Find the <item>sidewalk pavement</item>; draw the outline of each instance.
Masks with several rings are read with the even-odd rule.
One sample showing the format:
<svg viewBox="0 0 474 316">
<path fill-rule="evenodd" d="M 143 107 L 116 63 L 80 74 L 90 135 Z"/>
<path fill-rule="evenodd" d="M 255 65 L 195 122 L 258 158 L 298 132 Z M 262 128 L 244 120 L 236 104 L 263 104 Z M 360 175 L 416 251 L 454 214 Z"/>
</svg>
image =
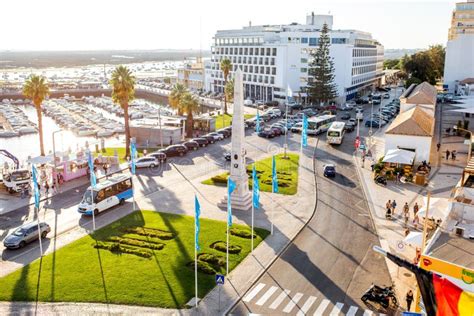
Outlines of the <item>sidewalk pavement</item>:
<svg viewBox="0 0 474 316">
<path fill-rule="evenodd" d="M 445 161 L 441 160 L 441 165 L 431 170 L 428 186 L 418 186 L 414 184 L 389 181 L 386 187 L 378 185 L 373 181 L 373 174 L 370 168 L 371 162 L 367 161 L 363 167 L 361 157 L 354 157 L 368 203 L 380 240 L 383 249 L 399 255 L 411 261 L 415 258 L 415 248 L 401 243 L 405 236 L 405 230 L 422 232 L 422 226 L 418 225 L 417 230 L 413 225 L 413 205 L 417 202 L 421 209 L 423 205 L 423 199 L 429 190 L 433 198 L 449 198 L 453 187 L 458 183 L 466 160 L 466 154 L 458 154 L 462 151 L 461 144 L 441 144 L 440 153 L 444 152 L 446 148 L 459 150 L 455 161 L 451 160 Z M 406 307 L 405 296 L 409 289 L 416 290 L 416 281 L 413 274 L 407 270 L 399 267 L 387 259 L 387 264 L 391 278 L 396 285 L 396 290 L 401 306 Z M 380 158 L 384 153 L 383 129 L 379 134 L 373 136 L 372 154 L 375 159 Z M 396 200 L 395 218 L 390 221 L 385 218 L 387 200 Z M 404 222 L 403 209 L 404 203 L 408 201 L 410 218 L 407 227 Z M 439 207 L 446 207 L 449 201 L 445 200 Z"/>
<path fill-rule="evenodd" d="M 313 163 L 313 147 L 309 147 L 300 158 L 298 185 L 298 193 L 293 196 L 274 194 L 261 192 L 260 200 L 263 208 L 255 211 L 255 226 L 270 230 L 271 220 L 274 224 L 274 234 L 269 236 L 229 274 L 220 290 L 217 286 L 203 298 L 198 307 L 185 310 L 153 308 L 136 306 L 101 304 L 88 304 L 86 310 L 84 304 L 70 303 L 1 302 L 0 303 L 0 315 L 16 311 L 20 314 L 34 312 L 38 314 L 94 314 L 98 313 L 117 314 L 149 314 L 172 315 L 216 315 L 223 314 L 252 286 L 253 282 L 257 279 L 285 248 L 310 219 L 314 212 L 316 203 L 316 192 Z M 194 198 L 181 199 L 183 192 L 196 192 L 200 197 L 202 217 L 226 221 L 226 210 L 219 209 L 216 205 L 226 195 L 226 189 L 222 187 L 204 185 L 199 182 L 209 177 L 209 174 L 191 181 L 184 179 L 179 187 L 167 188 L 137 200 L 137 204 L 140 209 L 189 215 L 194 216 Z M 58 249 L 74 240 L 86 235 L 91 228 L 91 221 L 55 239 L 55 247 L 49 247 L 46 254 Z M 111 222 L 110 215 L 119 218 L 132 212 L 129 204 L 118 209 L 114 212 L 105 213 L 95 221 L 98 229 Z M 234 223 L 251 225 L 251 211 L 233 211 Z"/>
</svg>

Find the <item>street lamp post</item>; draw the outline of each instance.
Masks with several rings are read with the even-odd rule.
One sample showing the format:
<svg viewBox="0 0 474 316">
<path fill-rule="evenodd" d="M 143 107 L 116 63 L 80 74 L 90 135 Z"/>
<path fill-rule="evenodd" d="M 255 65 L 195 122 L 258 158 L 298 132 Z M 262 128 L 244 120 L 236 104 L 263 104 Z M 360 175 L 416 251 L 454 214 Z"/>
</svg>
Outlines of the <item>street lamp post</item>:
<svg viewBox="0 0 474 316">
<path fill-rule="evenodd" d="M 458 130 L 463 131 L 469 133 L 469 146 L 468 159 L 467 157 L 468 163 L 471 158 L 472 148 L 472 132 L 468 130 L 461 128 L 455 125 L 453 126 L 453 130 Z"/>
</svg>

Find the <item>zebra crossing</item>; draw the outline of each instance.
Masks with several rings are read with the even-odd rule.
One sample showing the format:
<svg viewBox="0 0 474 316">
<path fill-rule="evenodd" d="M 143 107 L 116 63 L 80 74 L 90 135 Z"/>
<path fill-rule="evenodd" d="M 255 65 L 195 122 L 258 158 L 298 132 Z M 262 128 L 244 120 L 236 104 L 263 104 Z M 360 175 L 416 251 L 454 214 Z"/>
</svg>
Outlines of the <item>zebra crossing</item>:
<svg viewBox="0 0 474 316">
<path fill-rule="evenodd" d="M 246 303 L 251 303 L 263 308 L 268 308 L 280 314 L 295 314 L 298 316 L 312 315 L 319 316 L 327 315 L 332 316 L 344 315 L 349 316 L 376 316 L 374 312 L 362 309 L 357 306 L 347 306 L 343 303 L 339 302 L 334 303 L 325 298 L 320 298 L 319 301 L 317 296 L 306 295 L 302 293 L 292 291 L 288 289 L 281 289 L 276 286 L 270 286 L 263 283 L 259 283 L 254 287 L 241 299 Z"/>
</svg>

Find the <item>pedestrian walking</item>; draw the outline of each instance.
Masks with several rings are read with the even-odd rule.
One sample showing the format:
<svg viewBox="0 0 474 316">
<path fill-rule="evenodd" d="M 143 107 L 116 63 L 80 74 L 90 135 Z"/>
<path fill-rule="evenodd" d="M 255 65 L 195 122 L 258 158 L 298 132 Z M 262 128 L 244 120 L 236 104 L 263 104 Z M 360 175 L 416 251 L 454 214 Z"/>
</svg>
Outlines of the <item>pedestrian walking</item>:
<svg viewBox="0 0 474 316">
<path fill-rule="evenodd" d="M 417 215 L 415 215 L 413 221 L 414 228 L 416 229 L 418 228 L 419 220 L 419 216 Z"/>
<path fill-rule="evenodd" d="M 446 153 L 446 160 L 448 160 L 450 155 L 450 152 L 447 148 Z"/>
<path fill-rule="evenodd" d="M 413 208 L 414 216 L 416 216 L 419 210 L 419 206 L 416 201 L 415 204 Z"/>
<path fill-rule="evenodd" d="M 414 294 L 413 294 L 412 290 L 409 290 L 407 294 L 406 295 L 407 311 L 410 311 L 412 303 L 414 298 Z"/>
<path fill-rule="evenodd" d="M 439 142 L 437 145 L 437 150 L 439 153 L 441 145 Z"/>
<path fill-rule="evenodd" d="M 386 207 L 387 211 L 391 211 L 392 205 L 391 199 L 390 201 L 389 199 L 387 203 L 386 202 Z"/>
<path fill-rule="evenodd" d="M 173 143 L 173 139 L 171 135 L 170 138 L 169 145 L 171 146 Z"/>
<path fill-rule="evenodd" d="M 453 150 L 451 153 L 451 157 L 453 161 L 456 159 L 456 150 Z"/>
<path fill-rule="evenodd" d="M 408 224 L 409 216 L 409 206 L 407 202 L 406 202 L 403 208 L 403 210 L 405 222 L 406 226 Z"/>
<path fill-rule="evenodd" d="M 391 205 L 392 207 L 392 214 L 395 215 L 396 208 L 397 204 L 395 200 L 394 199 Z"/>
<path fill-rule="evenodd" d="M 50 188 L 48 183 L 46 180 L 45 185 L 45 195 L 48 196 L 49 192 L 49 188 Z"/>
</svg>

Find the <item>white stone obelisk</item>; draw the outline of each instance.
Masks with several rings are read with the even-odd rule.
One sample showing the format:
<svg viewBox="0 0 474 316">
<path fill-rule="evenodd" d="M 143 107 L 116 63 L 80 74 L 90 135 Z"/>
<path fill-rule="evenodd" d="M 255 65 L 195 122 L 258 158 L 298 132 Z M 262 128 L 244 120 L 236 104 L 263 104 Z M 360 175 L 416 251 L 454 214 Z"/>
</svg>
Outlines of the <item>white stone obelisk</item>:
<svg viewBox="0 0 474 316">
<path fill-rule="evenodd" d="M 252 197 L 249 189 L 248 176 L 246 170 L 246 151 L 244 147 L 245 141 L 244 111 L 243 106 L 243 84 L 242 73 L 240 68 L 234 73 L 234 101 L 232 121 L 232 136 L 231 141 L 232 147 L 231 154 L 230 179 L 236 183 L 236 187 L 231 196 L 232 209 L 249 210 L 252 202 Z M 227 194 L 219 206 L 225 207 L 227 200 Z"/>
</svg>

